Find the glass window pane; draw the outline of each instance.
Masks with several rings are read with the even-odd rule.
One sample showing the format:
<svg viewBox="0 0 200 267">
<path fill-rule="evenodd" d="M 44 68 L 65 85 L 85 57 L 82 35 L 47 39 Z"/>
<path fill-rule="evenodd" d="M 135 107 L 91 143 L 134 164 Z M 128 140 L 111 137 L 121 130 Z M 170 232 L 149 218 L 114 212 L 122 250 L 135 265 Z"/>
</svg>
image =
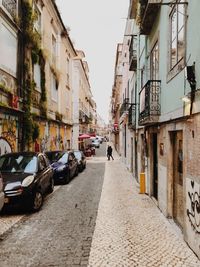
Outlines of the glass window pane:
<svg viewBox="0 0 200 267">
<path fill-rule="evenodd" d="M 51 85 L 52 91 L 52 99 L 57 102 L 58 100 L 58 91 L 56 87 L 56 80 L 53 74 L 52 75 L 52 87 Z"/>
<path fill-rule="evenodd" d="M 174 9 L 172 16 L 171 17 L 171 41 L 172 41 L 176 38 L 177 32 L 177 14 L 176 10 L 177 11 L 175 7 L 175 11 Z"/>
<path fill-rule="evenodd" d="M 178 6 L 178 31 L 180 31 L 180 30 L 184 25 L 184 5 L 182 4 Z"/>
<path fill-rule="evenodd" d="M 36 88 L 40 93 L 41 91 L 41 71 L 40 66 L 37 62 L 37 64 L 34 64 L 34 80 L 36 84 Z"/>
<path fill-rule="evenodd" d="M 16 77 L 17 61 L 17 39 L 11 31 L 3 24 L 1 24 L 0 27 L 0 49 L 1 53 L 0 58 L 0 66 L 8 72 L 15 77 Z"/>
<path fill-rule="evenodd" d="M 171 49 L 171 69 L 177 62 L 177 39 L 176 39 L 172 42 Z"/>
<path fill-rule="evenodd" d="M 183 29 L 179 32 L 178 37 L 178 42 L 177 46 L 178 44 L 177 50 L 178 48 L 178 62 L 182 57 L 183 59 L 184 53 L 185 44 L 184 37 L 184 28 L 181 28 Z"/>
</svg>

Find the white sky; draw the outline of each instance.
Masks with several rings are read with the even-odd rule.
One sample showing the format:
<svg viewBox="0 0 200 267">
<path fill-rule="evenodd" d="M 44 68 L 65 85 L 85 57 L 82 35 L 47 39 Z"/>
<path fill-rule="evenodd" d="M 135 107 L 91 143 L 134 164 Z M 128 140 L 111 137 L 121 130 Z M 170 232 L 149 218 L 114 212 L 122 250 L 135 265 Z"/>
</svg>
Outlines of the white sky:
<svg viewBox="0 0 200 267">
<path fill-rule="evenodd" d="M 129 0 L 56 0 L 57 5 L 61 14 L 64 24 L 71 29 L 70 33 L 70 37 L 76 49 L 85 51 L 85 59 L 88 63 L 89 67 L 89 79 L 94 100 L 96 101 L 98 114 L 103 118 L 106 123 L 108 122 L 108 117 L 110 98 L 112 90 L 112 86 L 114 81 L 114 71 L 115 59 L 117 44 L 122 42 L 125 28 L 126 19 L 128 12 Z"/>
</svg>

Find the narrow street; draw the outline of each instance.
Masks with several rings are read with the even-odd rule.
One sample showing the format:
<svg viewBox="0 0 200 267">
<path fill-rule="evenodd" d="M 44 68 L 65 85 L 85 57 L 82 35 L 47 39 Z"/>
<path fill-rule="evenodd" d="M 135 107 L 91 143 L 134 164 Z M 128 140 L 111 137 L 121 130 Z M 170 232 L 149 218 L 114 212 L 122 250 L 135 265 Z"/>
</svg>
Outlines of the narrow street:
<svg viewBox="0 0 200 267">
<path fill-rule="evenodd" d="M 5 235 L 1 236 L 0 249 L 0 267 L 35 266 L 86 266 L 88 261 L 98 208 L 99 201 L 101 193 L 105 167 L 105 162 L 96 162 L 88 160 L 86 169 L 76 177 L 67 185 L 60 186 L 45 200 L 44 205 L 41 211 L 37 213 L 24 216 L 16 215 L 17 219 L 21 218 L 21 221 L 14 225 Z M 105 155 L 105 143 L 97 151 L 97 158 Z M 9 220 L 9 216 L 3 215 L 3 221 Z"/>
<path fill-rule="evenodd" d="M 6 232 L 0 236 L 0 267 L 48 267 L 52 266 L 63 267 L 87 267 L 135 267 L 196 267 L 200 266 L 200 261 L 186 243 L 180 230 L 174 222 L 165 218 L 153 201 L 147 194 L 139 194 L 139 185 L 122 162 L 118 154 L 114 151 L 114 161 L 107 161 L 106 155 L 106 143 L 96 150 L 96 156 L 87 159 L 87 168 L 67 185 L 56 187 L 53 193 L 46 198 L 42 210 L 38 213 L 23 215 L 2 215 L 0 219 L 0 226 L 7 221 L 10 226 Z M 10 217 L 16 217 L 16 223 L 11 223 Z"/>
</svg>

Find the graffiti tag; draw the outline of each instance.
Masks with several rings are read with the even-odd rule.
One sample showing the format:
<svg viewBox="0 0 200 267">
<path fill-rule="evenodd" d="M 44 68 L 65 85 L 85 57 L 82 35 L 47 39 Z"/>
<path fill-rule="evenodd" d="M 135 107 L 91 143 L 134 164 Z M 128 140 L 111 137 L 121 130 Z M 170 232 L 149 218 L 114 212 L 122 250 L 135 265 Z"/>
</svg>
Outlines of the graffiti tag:
<svg viewBox="0 0 200 267">
<path fill-rule="evenodd" d="M 187 210 L 187 215 L 193 229 L 196 233 L 200 234 L 200 185 L 196 183 L 192 180 L 190 180 L 190 188 L 188 191 L 189 200 L 188 205 L 189 203 Z"/>
</svg>

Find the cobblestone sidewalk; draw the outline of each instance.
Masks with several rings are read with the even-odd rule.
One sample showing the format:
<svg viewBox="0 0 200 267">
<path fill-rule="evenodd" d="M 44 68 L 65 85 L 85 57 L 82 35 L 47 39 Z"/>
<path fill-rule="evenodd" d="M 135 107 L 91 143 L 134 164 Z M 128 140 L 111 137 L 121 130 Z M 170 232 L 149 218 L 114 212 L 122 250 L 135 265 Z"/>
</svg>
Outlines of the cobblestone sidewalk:
<svg viewBox="0 0 200 267">
<path fill-rule="evenodd" d="M 93 267 L 123 267 L 132 267 L 136 266 L 143 267 L 196 267 L 200 266 L 200 262 L 184 241 L 182 237 L 177 232 L 174 227 L 164 216 L 148 196 L 139 194 L 138 184 L 134 180 L 121 162 L 118 156 L 114 153 L 115 160 L 106 163 L 105 176 L 95 229 L 90 254 L 88 266 Z"/>
</svg>

